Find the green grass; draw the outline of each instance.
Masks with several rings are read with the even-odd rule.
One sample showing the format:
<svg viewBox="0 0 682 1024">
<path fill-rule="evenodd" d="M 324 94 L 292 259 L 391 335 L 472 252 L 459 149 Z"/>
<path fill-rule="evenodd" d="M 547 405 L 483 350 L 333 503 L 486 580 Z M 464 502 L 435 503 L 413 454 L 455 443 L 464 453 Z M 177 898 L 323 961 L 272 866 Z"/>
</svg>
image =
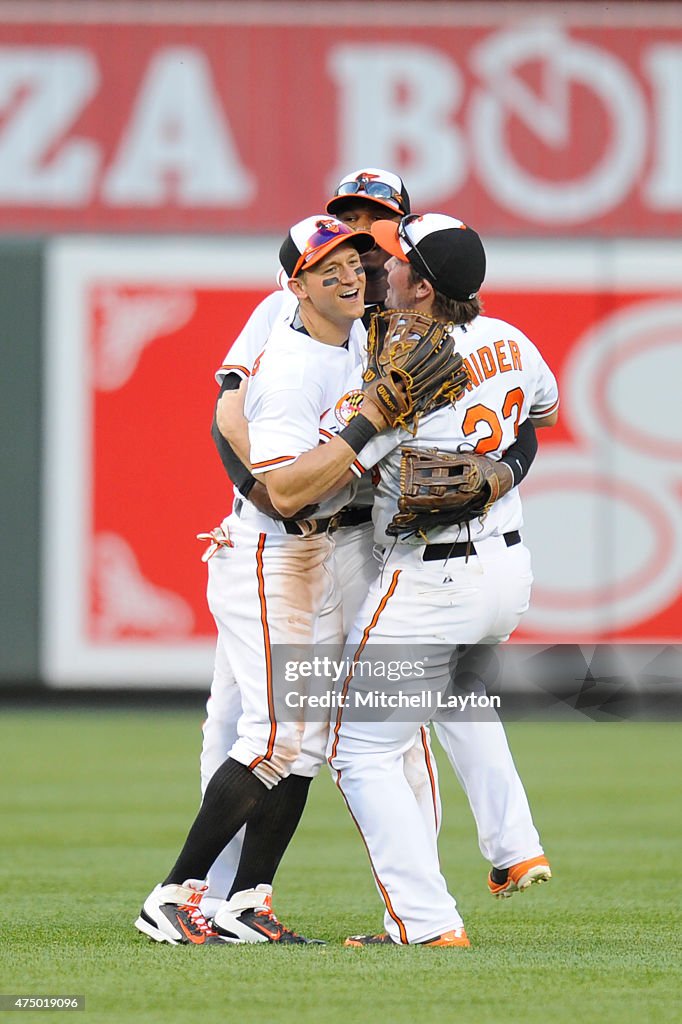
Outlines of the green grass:
<svg viewBox="0 0 682 1024">
<path fill-rule="evenodd" d="M 277 878 L 276 907 L 281 917 L 302 932 L 328 939 L 327 948 L 234 947 L 199 949 L 161 947 L 145 940 L 131 926 L 143 897 L 170 866 L 196 809 L 200 717 L 186 712 L 94 712 L 9 712 L 0 717 L 2 925 L 0 931 L 0 990 L 5 993 L 85 994 L 84 1021 L 197 1022 L 214 1018 L 224 1024 L 391 1021 L 550 1024 L 602 1022 L 671 1022 L 679 1018 L 680 951 L 675 939 L 680 901 L 680 727 L 675 724 L 518 723 L 509 727 L 510 739 L 555 875 L 551 883 L 507 901 L 492 901 L 484 886 L 487 867 L 478 853 L 471 816 L 447 764 L 439 757 L 445 813 L 441 842 L 444 871 L 460 905 L 473 946 L 470 951 L 409 948 L 342 949 L 346 934 L 380 928 L 382 915 L 361 842 L 325 771 L 313 787 L 304 820 Z"/>
</svg>

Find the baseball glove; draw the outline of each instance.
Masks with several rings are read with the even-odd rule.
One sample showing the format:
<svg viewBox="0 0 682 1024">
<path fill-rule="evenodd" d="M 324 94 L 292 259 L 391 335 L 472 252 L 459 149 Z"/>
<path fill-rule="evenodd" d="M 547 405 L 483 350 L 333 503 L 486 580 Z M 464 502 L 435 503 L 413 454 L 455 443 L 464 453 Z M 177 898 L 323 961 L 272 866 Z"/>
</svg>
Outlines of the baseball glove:
<svg viewBox="0 0 682 1024">
<path fill-rule="evenodd" d="M 372 402 L 380 411 L 388 427 L 400 426 L 415 432 L 419 417 L 458 400 L 464 392 L 469 379 L 460 353 L 455 351 L 451 325 L 415 311 L 393 310 L 372 315 L 368 335 L 368 363 L 363 378 L 364 401 Z"/>
<path fill-rule="evenodd" d="M 435 527 L 464 524 L 484 517 L 492 504 L 513 486 L 513 475 L 510 468 L 485 456 L 467 452 L 448 453 L 433 449 L 421 449 L 402 447 L 399 508 L 387 528 L 387 533 L 393 536 L 414 532 L 420 534 Z"/>
</svg>

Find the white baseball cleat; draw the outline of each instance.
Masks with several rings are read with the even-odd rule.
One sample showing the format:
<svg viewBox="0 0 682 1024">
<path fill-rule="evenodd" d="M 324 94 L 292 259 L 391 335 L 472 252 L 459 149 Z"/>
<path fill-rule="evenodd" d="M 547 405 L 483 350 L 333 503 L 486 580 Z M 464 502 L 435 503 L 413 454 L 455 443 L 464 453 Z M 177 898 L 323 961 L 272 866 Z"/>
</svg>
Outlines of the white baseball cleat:
<svg viewBox="0 0 682 1024">
<path fill-rule="evenodd" d="M 226 941 L 245 943 L 266 942 L 284 944 L 325 944 L 322 940 L 308 939 L 287 928 L 280 922 L 272 911 L 272 886 L 265 884 L 259 884 L 253 889 L 235 893 L 229 900 L 224 901 L 220 909 L 215 913 L 212 924 L 218 934 Z"/>
<path fill-rule="evenodd" d="M 208 889 L 205 883 L 199 880 L 189 879 L 182 885 L 175 884 L 157 885 L 147 898 L 135 923 L 137 929 L 155 941 L 175 945 L 180 944 L 197 945 L 222 944 L 228 940 L 222 939 L 206 920 L 200 906 L 203 893 Z"/>
</svg>

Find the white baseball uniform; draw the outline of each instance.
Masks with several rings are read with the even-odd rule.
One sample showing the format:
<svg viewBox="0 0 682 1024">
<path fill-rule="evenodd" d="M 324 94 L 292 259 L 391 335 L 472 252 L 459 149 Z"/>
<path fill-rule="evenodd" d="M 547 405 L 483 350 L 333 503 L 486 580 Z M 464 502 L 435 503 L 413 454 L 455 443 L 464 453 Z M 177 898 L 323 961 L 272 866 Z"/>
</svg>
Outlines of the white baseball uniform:
<svg viewBox="0 0 682 1024">
<path fill-rule="evenodd" d="M 498 459 L 514 440 L 518 423 L 528 417 L 550 414 L 559 404 L 556 381 L 537 349 L 520 331 L 501 320 L 482 317 L 455 329 L 456 347 L 464 355 L 473 384 L 460 402 L 423 418 L 414 437 L 400 430 L 376 436 L 357 457 L 362 466 L 378 465 L 380 476 L 374 510 L 376 542 L 384 547 L 383 568 L 370 590 L 348 639 L 348 652 L 358 660 L 371 659 L 372 644 L 441 645 L 444 652 L 462 644 L 495 643 L 507 639 L 528 606 L 532 579 L 529 553 L 519 538 L 523 510 L 517 488 L 494 504 L 483 522 L 471 524 L 469 553 L 452 552 L 452 546 L 469 540 L 467 530 L 446 526 L 429 532 L 429 548 L 437 544 L 446 547 L 434 561 L 420 537 L 392 538 L 385 529 L 398 508 L 401 444 L 452 451 L 464 445 Z M 396 720 L 363 722 L 341 710 L 330 738 L 329 759 L 334 777 L 366 844 L 379 891 L 385 903 L 387 930 L 395 942 L 416 943 L 463 925 L 454 898 L 450 895 L 412 794 L 397 766 L 414 738 L 415 729 L 432 716 L 425 709 L 420 722 Z M 511 759 L 501 723 L 454 720 L 439 722 L 437 729 L 472 805 L 484 855 L 492 853 L 501 820 L 505 829 L 490 860 L 499 868 L 542 853 L 523 789 Z M 447 679 L 448 662 L 441 667 Z"/>
<path fill-rule="evenodd" d="M 242 713 L 242 696 L 220 635 L 216 647 L 213 678 L 203 730 L 201 765 L 202 794 L 216 769 L 224 762 L 238 736 L 238 723 Z M 377 564 L 373 556 L 374 540 L 372 522 L 342 527 L 333 535 L 335 554 L 334 562 L 337 584 L 342 596 L 343 635 L 345 637 L 377 571 Z M 255 309 L 241 333 L 226 354 L 216 375 L 219 384 L 229 372 L 249 379 L 254 364 L 274 327 L 291 325 L 298 304 L 289 289 L 269 294 Z M 431 751 L 429 729 L 421 729 L 415 743 L 404 759 L 404 770 L 425 818 L 433 829 L 434 843 L 440 822 L 440 800 L 437 781 L 437 768 Z M 241 855 L 244 832 L 243 828 L 213 864 L 208 876 L 209 892 L 203 899 L 207 907 L 229 892 Z M 323 608 L 318 626 L 318 642 L 333 642 L 336 636 L 336 607 Z M 365 334 L 359 323 L 351 333 L 350 357 L 358 359 L 365 354 Z M 354 504 L 361 507 L 370 505 L 374 496 L 371 480 L 360 480 Z M 299 774 L 314 774 L 319 762 L 303 753 L 304 761 L 292 769 Z M 340 427 L 331 410 L 325 421 L 331 429 L 323 430 L 321 440 L 328 439 Z M 259 610 L 254 603 L 251 610 L 256 616 Z M 304 731 L 303 748 L 305 753 L 307 736 Z"/>
<path fill-rule="evenodd" d="M 215 770 L 224 762 L 237 739 L 237 724 L 242 712 L 240 691 L 222 642 L 218 636 L 212 683 L 206 707 L 207 715 L 202 727 L 203 738 L 200 758 L 201 788 L 202 797 Z M 297 301 L 289 289 L 281 289 L 266 296 L 253 311 L 240 333 L 230 347 L 215 375 L 216 381 L 220 386 L 227 374 L 234 373 L 246 380 L 250 377 L 252 367 L 276 322 L 288 323 L 296 311 Z M 239 860 L 244 832 L 243 828 L 234 838 L 212 867 L 208 880 L 209 892 L 206 899 L 222 900 L 231 887 Z"/>
<path fill-rule="evenodd" d="M 219 637 L 238 683 L 242 705 L 237 739 L 229 755 L 249 767 L 266 785 L 272 785 L 295 769 L 299 775 L 314 774 L 321 755 L 301 750 L 302 723 L 278 721 L 275 716 L 272 669 L 273 644 L 310 644 L 342 640 L 341 605 L 332 570 L 333 542 L 326 532 L 305 537 L 289 535 L 283 522 L 271 518 L 240 497 L 223 527 L 232 540 L 232 547 L 223 547 L 209 562 L 208 602 L 219 629 Z M 293 463 L 299 455 L 318 445 L 321 415 L 335 402 L 339 379 L 348 376 L 356 358 L 351 348 L 323 345 L 285 323 L 276 323 L 251 375 L 245 401 L 245 414 L 249 424 L 250 456 L 253 475 Z M 331 516 L 349 501 L 353 485 L 347 485 L 331 499 L 321 502 L 315 516 L 321 520 Z M 327 605 L 332 609 L 325 617 L 326 636 L 317 624 Z M 365 334 L 361 324 L 350 332 Z"/>
<path fill-rule="evenodd" d="M 201 784 L 203 793 L 215 770 L 223 763 L 238 738 L 237 725 L 242 713 L 241 694 L 224 643 L 219 635 L 216 651 L 213 678 L 203 730 L 203 743 L 201 757 Z M 333 534 L 335 572 L 342 599 L 343 633 L 345 637 L 377 571 L 377 564 L 373 557 L 373 528 L 370 521 L 356 526 L 342 527 Z M 247 379 L 274 326 L 290 325 L 298 304 L 289 289 L 272 293 L 261 302 L 228 352 L 216 374 L 218 384 L 232 371 Z M 441 809 L 436 763 L 431 752 L 429 730 L 422 729 L 404 759 L 404 770 L 424 815 L 433 831 L 434 842 L 440 825 Z M 244 832 L 242 828 L 215 862 L 208 876 L 209 891 L 203 903 L 209 908 L 230 890 L 240 857 Z M 334 642 L 337 611 L 333 604 L 324 608 L 320 616 L 317 642 Z M 360 358 L 365 352 L 365 334 L 359 323 L 351 334 L 351 358 Z M 359 482 L 355 501 L 360 507 L 370 505 L 373 497 L 371 482 L 367 478 Z M 319 764 L 309 755 L 304 764 L 297 764 L 294 769 L 298 774 L 314 774 Z M 330 411 L 329 429 L 322 431 L 321 440 L 328 439 L 340 424 Z M 254 603 L 250 612 L 257 617 L 259 607 Z M 214 576 L 220 573 L 219 561 L 212 569 Z M 214 588 L 214 600 L 219 601 L 218 588 Z M 217 555 L 210 559 L 209 568 L 216 561 Z M 230 580 L 225 579 L 225 587 L 233 586 Z"/>
</svg>

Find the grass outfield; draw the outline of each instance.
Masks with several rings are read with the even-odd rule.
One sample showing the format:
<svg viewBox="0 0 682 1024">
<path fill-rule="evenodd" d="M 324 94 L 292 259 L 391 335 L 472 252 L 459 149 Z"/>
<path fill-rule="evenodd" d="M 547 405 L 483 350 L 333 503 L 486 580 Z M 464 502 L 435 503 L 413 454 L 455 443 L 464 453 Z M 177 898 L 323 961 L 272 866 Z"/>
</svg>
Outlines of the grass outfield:
<svg viewBox="0 0 682 1024">
<path fill-rule="evenodd" d="M 8 994 L 84 994 L 87 1000 L 83 1021 L 197 1022 L 210 1019 L 238 1024 L 391 1021 L 547 1024 L 606 1022 L 669 1022 L 679 1019 L 680 968 L 678 918 L 680 899 L 680 725 L 674 724 L 516 723 L 507 730 L 555 875 L 551 883 L 504 901 L 493 901 L 485 889 L 486 866 L 478 853 L 471 816 L 451 772 L 439 756 L 445 817 L 441 840 L 443 867 L 460 905 L 473 946 L 470 950 L 407 948 L 342 949 L 346 934 L 380 928 L 382 915 L 361 842 L 326 772 L 315 782 L 303 822 L 277 878 L 276 909 L 298 931 L 328 939 L 326 948 L 231 947 L 202 949 L 161 947 L 144 939 L 131 925 L 142 900 L 171 864 L 196 809 L 199 717 L 187 712 L 67 712 L 6 712 L 0 719 L 3 777 L 0 840 L 3 901 L 0 946 L 1 992 Z"/>
</svg>

